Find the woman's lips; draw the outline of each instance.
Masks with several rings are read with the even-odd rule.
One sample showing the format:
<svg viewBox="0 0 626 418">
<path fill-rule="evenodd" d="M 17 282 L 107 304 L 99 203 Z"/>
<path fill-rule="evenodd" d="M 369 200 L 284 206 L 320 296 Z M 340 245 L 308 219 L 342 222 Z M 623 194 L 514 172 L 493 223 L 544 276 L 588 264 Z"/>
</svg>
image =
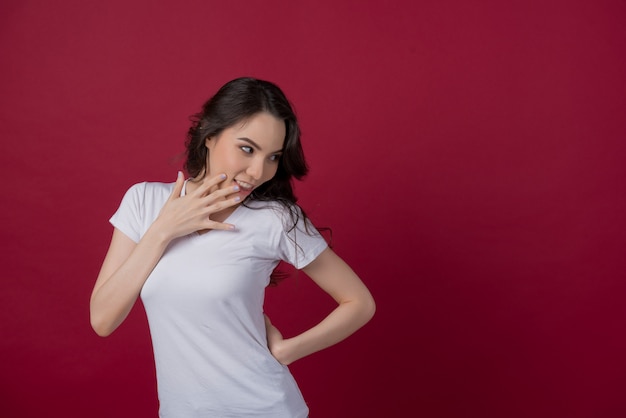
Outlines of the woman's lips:
<svg viewBox="0 0 626 418">
<path fill-rule="evenodd" d="M 240 192 L 246 193 L 250 193 L 253 190 L 254 186 L 255 185 L 239 180 L 235 180 L 235 181 L 240 188 Z"/>
</svg>

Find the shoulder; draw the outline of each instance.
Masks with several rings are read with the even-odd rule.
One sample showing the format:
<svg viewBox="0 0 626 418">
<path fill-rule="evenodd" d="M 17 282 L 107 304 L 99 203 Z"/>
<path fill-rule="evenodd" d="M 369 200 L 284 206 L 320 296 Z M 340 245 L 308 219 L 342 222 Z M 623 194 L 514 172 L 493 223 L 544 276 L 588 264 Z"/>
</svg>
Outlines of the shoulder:
<svg viewBox="0 0 626 418">
<path fill-rule="evenodd" d="M 281 221 L 282 223 L 297 222 L 298 219 L 303 217 L 303 211 L 297 204 L 293 203 L 283 204 L 277 201 L 267 201 L 251 200 L 244 203 L 247 208 L 257 213 L 261 216 L 269 217 Z"/>
<path fill-rule="evenodd" d="M 159 197 L 164 195 L 169 196 L 174 187 L 174 183 L 148 182 L 144 182 L 146 181 L 134 184 L 130 187 L 126 193 L 126 195 L 134 196 L 143 200 L 147 198 L 153 197 Z"/>
<path fill-rule="evenodd" d="M 171 183 L 153 182 L 143 181 L 145 182 L 140 182 L 133 185 L 128 190 L 134 190 L 142 192 L 156 193 L 163 192 L 171 193 L 175 183 Z"/>
<path fill-rule="evenodd" d="M 143 212 L 153 207 L 159 208 L 165 203 L 174 187 L 174 183 L 144 182 L 132 184 L 126 192 L 122 200 L 120 207 L 124 208 L 128 208 L 136 212 Z"/>
<path fill-rule="evenodd" d="M 294 203 L 283 204 L 277 201 L 261 201 L 253 200 L 245 203 L 251 212 L 260 212 L 258 216 L 264 217 L 264 221 L 271 222 L 275 225 L 279 226 L 282 232 L 291 235 L 301 231 L 312 236 L 319 236 L 319 233 L 309 218 L 304 213 L 300 206 Z"/>
<path fill-rule="evenodd" d="M 157 216 L 163 206 L 167 200 L 175 184 L 151 182 L 141 182 L 133 185 L 127 190 L 122 200 L 118 209 L 110 219 L 111 223 L 137 243 L 145 231 Z"/>
</svg>

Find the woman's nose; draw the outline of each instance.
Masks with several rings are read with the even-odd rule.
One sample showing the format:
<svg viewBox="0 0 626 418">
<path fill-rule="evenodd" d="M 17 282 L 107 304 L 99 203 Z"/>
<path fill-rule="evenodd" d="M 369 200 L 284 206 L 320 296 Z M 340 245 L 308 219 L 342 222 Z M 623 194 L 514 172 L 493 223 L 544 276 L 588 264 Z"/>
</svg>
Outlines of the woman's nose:
<svg viewBox="0 0 626 418">
<path fill-rule="evenodd" d="M 264 166 L 263 161 L 258 160 L 254 160 L 250 165 L 248 168 L 247 173 L 250 177 L 256 180 L 258 180 L 262 178 Z"/>
</svg>

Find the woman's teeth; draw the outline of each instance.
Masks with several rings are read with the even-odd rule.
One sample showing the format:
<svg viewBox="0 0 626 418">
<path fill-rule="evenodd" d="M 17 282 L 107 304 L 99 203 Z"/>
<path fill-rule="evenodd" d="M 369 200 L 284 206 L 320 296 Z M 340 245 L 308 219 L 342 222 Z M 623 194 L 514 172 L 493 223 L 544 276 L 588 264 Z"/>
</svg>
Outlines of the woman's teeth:
<svg viewBox="0 0 626 418">
<path fill-rule="evenodd" d="M 237 180 L 235 180 L 238 185 L 239 185 L 241 189 L 245 190 L 249 190 L 253 188 L 253 185 L 248 183 Z"/>
</svg>

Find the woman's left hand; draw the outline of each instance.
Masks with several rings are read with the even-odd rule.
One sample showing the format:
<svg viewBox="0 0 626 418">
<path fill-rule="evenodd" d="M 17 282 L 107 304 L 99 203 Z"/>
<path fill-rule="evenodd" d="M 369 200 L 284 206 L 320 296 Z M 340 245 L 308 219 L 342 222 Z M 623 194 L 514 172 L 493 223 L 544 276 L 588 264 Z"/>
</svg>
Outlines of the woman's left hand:
<svg viewBox="0 0 626 418">
<path fill-rule="evenodd" d="M 335 344 L 349 336 L 371 319 L 375 311 L 375 303 L 368 289 L 352 269 L 329 248 L 327 248 L 316 258 L 301 270 L 337 302 L 338 306 L 318 324 L 298 335 L 285 339 L 279 331 L 272 325 L 267 315 L 265 318 L 268 346 L 272 355 L 283 365 L 288 365 L 304 357 Z"/>
<path fill-rule="evenodd" d="M 265 319 L 266 331 L 268 347 L 271 353 L 281 364 L 286 365 L 292 363 L 288 359 L 286 355 L 286 341 L 283 337 L 281 332 L 272 324 L 268 316 L 264 314 Z"/>
</svg>

